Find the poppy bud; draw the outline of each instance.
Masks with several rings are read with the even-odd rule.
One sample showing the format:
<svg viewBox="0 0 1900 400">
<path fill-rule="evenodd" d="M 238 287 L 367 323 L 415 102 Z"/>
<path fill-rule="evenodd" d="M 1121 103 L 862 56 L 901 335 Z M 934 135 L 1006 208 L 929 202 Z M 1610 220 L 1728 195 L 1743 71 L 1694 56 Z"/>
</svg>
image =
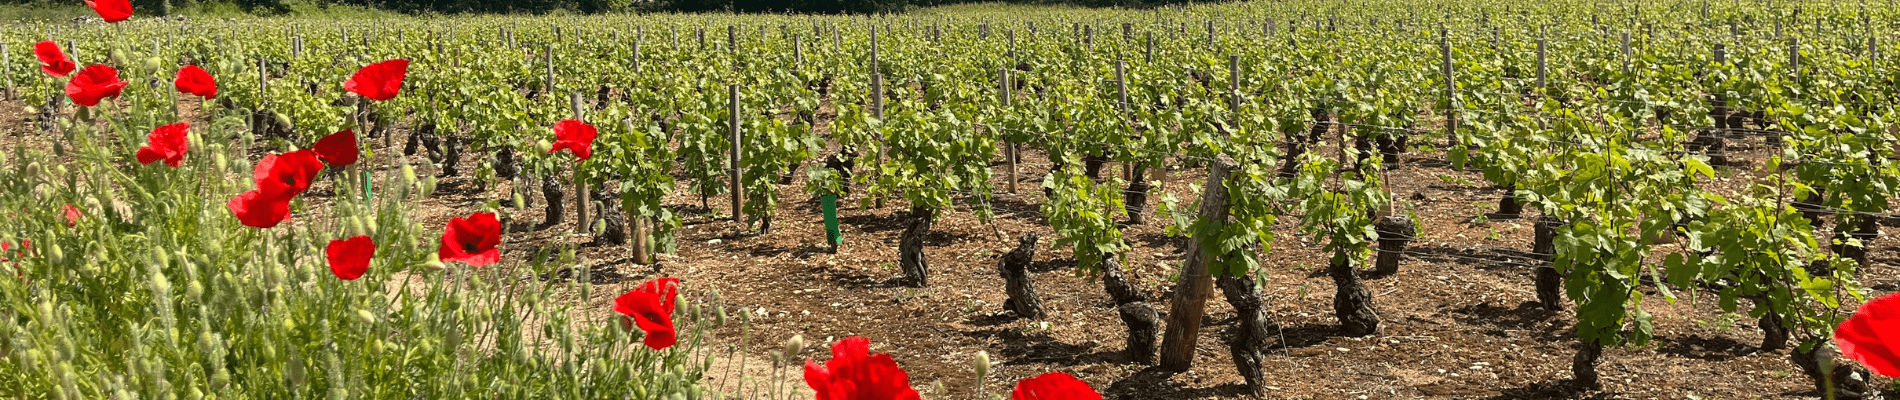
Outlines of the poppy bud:
<svg viewBox="0 0 1900 400">
<path fill-rule="evenodd" d="M 198 280 L 189 280 L 187 289 L 188 301 L 197 302 L 201 299 L 204 292 L 204 287 Z"/>
<path fill-rule="evenodd" d="M 279 113 L 275 113 L 276 121 L 282 126 L 289 127 L 293 126 L 292 121 L 286 114 Z"/>
<path fill-rule="evenodd" d="M 715 321 L 715 327 L 722 327 L 726 324 L 727 316 L 726 308 L 722 306 L 716 308 Z"/>
<path fill-rule="evenodd" d="M 33 106 L 25 106 L 23 109 L 24 112 L 28 114 L 37 114 L 39 111 L 37 107 Z"/>
<path fill-rule="evenodd" d="M 151 70 L 158 70 L 162 62 L 158 57 L 149 57 L 144 60 L 146 69 Z"/>
<path fill-rule="evenodd" d="M 352 232 L 361 234 L 369 232 L 363 218 L 360 216 L 351 216 L 350 220 Z"/>
<path fill-rule="evenodd" d="M 796 334 L 785 343 L 785 351 L 787 359 L 794 359 L 799 358 L 805 344 L 804 339 L 801 334 Z"/>
<path fill-rule="evenodd" d="M 357 316 L 361 319 L 366 323 L 371 324 L 376 324 L 378 320 L 377 317 L 367 310 L 359 309 L 357 311 Z"/>
<path fill-rule="evenodd" d="M 170 292 L 171 286 L 170 282 L 160 270 L 160 267 L 155 265 L 148 268 L 151 275 L 151 286 L 154 297 L 168 297 Z"/>
<path fill-rule="evenodd" d="M 116 64 L 127 64 L 123 61 L 126 59 L 123 52 L 118 49 L 110 50 L 109 55 L 110 59 Z"/>
<path fill-rule="evenodd" d="M 404 163 L 401 168 L 403 178 L 405 183 L 414 185 L 419 183 L 415 170 L 410 164 Z"/>
<path fill-rule="evenodd" d="M 48 254 L 50 259 L 55 263 L 62 263 L 64 254 L 61 246 L 56 243 L 50 246 Z"/>
<path fill-rule="evenodd" d="M 156 259 L 156 264 L 160 266 L 170 266 L 170 253 L 161 251 L 157 251 L 159 252 L 154 252 L 154 256 Z"/>
<path fill-rule="evenodd" d="M 436 188 L 436 178 L 432 175 L 424 178 L 424 181 L 422 189 L 422 197 L 429 197 Z"/>
<path fill-rule="evenodd" d="M 979 381 L 987 377 L 991 363 L 990 357 L 986 351 L 979 350 L 976 355 L 975 359 L 973 361 L 973 365 L 976 371 Z"/>
<path fill-rule="evenodd" d="M 285 367 L 285 377 L 289 384 L 290 388 L 295 389 L 303 385 L 305 378 L 305 370 L 301 358 L 296 351 L 292 351 L 290 355 L 291 359 Z"/>
<path fill-rule="evenodd" d="M 67 168 L 63 165 L 57 165 L 54 170 L 57 174 L 57 176 L 66 177 L 71 175 Z"/>
<path fill-rule="evenodd" d="M 63 118 L 57 119 L 57 124 L 62 131 L 69 131 L 73 129 L 73 124 L 71 120 Z M 79 113 L 83 115 L 85 108 L 81 107 Z"/>
<path fill-rule="evenodd" d="M 545 140 L 538 140 L 536 143 L 537 148 L 540 152 L 545 153 L 549 152 L 553 145 L 549 141 Z"/>
<path fill-rule="evenodd" d="M 514 207 L 520 209 L 525 209 L 525 199 L 520 191 L 516 191 L 512 194 Z"/>
</svg>

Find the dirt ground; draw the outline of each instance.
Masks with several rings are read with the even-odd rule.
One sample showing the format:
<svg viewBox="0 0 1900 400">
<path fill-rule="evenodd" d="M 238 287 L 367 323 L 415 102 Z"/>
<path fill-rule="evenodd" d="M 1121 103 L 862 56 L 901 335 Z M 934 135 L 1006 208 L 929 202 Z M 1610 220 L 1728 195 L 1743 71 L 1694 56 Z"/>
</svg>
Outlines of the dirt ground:
<svg viewBox="0 0 1900 400">
<path fill-rule="evenodd" d="M 998 193 L 994 221 L 979 221 L 966 204 L 943 214 L 926 241 L 932 284 L 920 289 L 895 286 L 898 238 L 909 206 L 897 199 L 878 209 L 859 208 L 855 197 L 839 202 L 845 243 L 835 255 L 826 251 L 819 203 L 804 192 L 802 169 L 793 183 L 779 187 L 781 202 L 773 232 L 760 236 L 724 217 L 726 198 L 711 199 L 706 210 L 683 187 L 665 202 L 686 217 L 677 252 L 649 265 L 631 264 L 626 246 L 593 246 L 575 230 L 572 204 L 562 225 L 504 234 L 504 263 L 519 263 L 543 248 L 576 245 L 601 287 L 586 302 L 606 320 L 613 297 L 648 279 L 663 276 L 681 277 L 688 297 L 703 299 L 716 291 L 724 304 L 751 311 L 750 325 L 721 328 L 720 358 L 708 384 L 733 397 L 758 398 L 762 381 L 782 392 L 804 388 L 796 359 L 775 370 L 766 355 L 782 351 L 780 343 L 797 334 L 808 340 L 802 357 L 825 360 L 829 343 L 850 335 L 869 337 L 874 352 L 891 353 L 927 398 L 976 398 L 979 386 L 990 395 L 1005 393 L 1018 380 L 1050 371 L 1067 371 L 1116 399 L 1248 397 L 1220 336 L 1235 315 L 1220 296 L 1210 298 L 1193 370 L 1179 374 L 1128 362 L 1122 351 L 1127 333 L 1100 281 L 1077 276 L 1071 250 L 1050 248 L 1054 235 L 1041 216 L 1040 178 L 1049 168 L 1046 157 L 1032 151 L 1024 157 L 1017 194 Z M 1607 349 L 1600 364 L 1602 389 L 1580 392 L 1566 387 L 1575 341 L 1573 311 L 1547 312 L 1535 303 L 1530 259 L 1532 209 L 1519 219 L 1474 219 L 1495 209 L 1500 193 L 1474 172 L 1452 170 L 1441 154 L 1413 153 L 1388 178 L 1392 195 L 1413 205 L 1423 220 L 1398 275 L 1367 281 L 1384 324 L 1381 335 L 1354 338 L 1339 335 L 1330 305 L 1333 288 L 1318 241 L 1297 234 L 1297 217 L 1282 218 L 1261 269 L 1269 315 L 1282 329 L 1264 364 L 1269 398 L 1303 399 L 1438 398 L 1536 399 L 1553 398 L 1818 398 L 1785 351 L 1760 352 L 1761 333 L 1750 318 L 1722 314 L 1709 293 L 1643 304 L 1655 317 L 1655 339 L 1648 347 Z M 1126 272 L 1166 317 L 1167 299 L 1186 254 L 1153 217 L 1148 224 L 1127 227 Z M 1031 269 L 1048 317 L 1040 321 L 1018 318 L 1001 308 L 1006 296 L 995 263 L 1028 231 L 1042 237 Z M 491 201 L 512 197 L 508 183 L 492 190 L 479 187 L 465 174 L 443 179 L 435 196 L 415 206 L 424 227 L 438 227 Z M 1861 280 L 1879 294 L 1894 291 L 1900 256 L 1891 237 L 1874 240 Z M 34 132 L 15 101 L 0 104 L 0 149 L 34 140 Z M 1204 179 L 1206 171 L 1175 166 L 1174 181 L 1162 189 L 1190 205 L 1198 196 L 1187 185 Z M 1733 192 L 1761 173 L 1757 164 L 1730 169 L 1709 190 Z M 981 383 L 970 364 L 978 351 L 988 352 L 995 366 Z M 465 154 L 462 169 L 471 172 L 484 154 Z M 523 217 L 538 221 L 544 201 L 537 199 Z M 1000 162 L 993 184 L 1001 193 L 1007 187 Z M 1674 245 L 1658 245 L 1657 256 L 1681 250 Z M 1742 148 L 1766 155 L 1767 148 Z"/>
</svg>

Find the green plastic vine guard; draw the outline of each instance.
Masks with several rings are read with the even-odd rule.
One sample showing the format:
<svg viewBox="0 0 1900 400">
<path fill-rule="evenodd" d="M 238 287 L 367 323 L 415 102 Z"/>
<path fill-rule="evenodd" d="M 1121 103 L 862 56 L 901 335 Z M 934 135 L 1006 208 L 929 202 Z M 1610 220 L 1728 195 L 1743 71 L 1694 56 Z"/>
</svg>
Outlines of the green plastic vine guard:
<svg viewBox="0 0 1900 400">
<path fill-rule="evenodd" d="M 842 240 L 837 213 L 836 199 L 836 195 L 826 195 L 822 197 L 822 201 L 827 237 L 827 243 L 831 245 L 834 249 L 842 244 Z"/>
</svg>

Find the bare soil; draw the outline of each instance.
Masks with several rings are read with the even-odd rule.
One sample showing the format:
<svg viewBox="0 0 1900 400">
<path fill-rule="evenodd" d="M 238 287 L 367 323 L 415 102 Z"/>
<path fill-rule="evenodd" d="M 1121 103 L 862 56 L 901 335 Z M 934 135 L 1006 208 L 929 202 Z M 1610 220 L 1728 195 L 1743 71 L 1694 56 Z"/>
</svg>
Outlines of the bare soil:
<svg viewBox="0 0 1900 400">
<path fill-rule="evenodd" d="M 1015 381 L 1050 371 L 1070 372 L 1115 399 L 1248 397 L 1221 340 L 1235 314 L 1220 296 L 1211 297 L 1192 372 L 1174 373 L 1128 362 L 1123 352 L 1126 331 L 1100 281 L 1077 275 L 1071 250 L 1049 248 L 1054 236 L 1038 211 L 1044 200 L 1038 185 L 1050 166 L 1039 152 L 1024 155 L 1017 193 L 998 193 L 994 221 L 979 221 L 966 203 L 942 215 L 926 241 L 933 282 L 928 288 L 896 287 L 897 242 L 909 206 L 895 199 L 878 209 L 860 208 L 856 197 L 840 200 L 845 243 L 835 255 L 826 251 L 819 203 L 803 190 L 803 176 L 780 188 L 781 204 L 772 234 L 758 235 L 725 217 L 726 198 L 711 199 L 709 211 L 683 189 L 665 201 L 685 217 L 677 254 L 660 256 L 652 266 L 631 264 L 626 246 L 594 246 L 576 232 L 572 191 L 563 225 L 505 233 L 503 263 L 521 263 L 540 251 L 574 246 L 601 286 L 584 300 L 600 322 L 611 319 L 611 298 L 652 277 L 679 276 L 694 299 L 717 297 L 726 305 L 751 311 L 749 329 L 732 324 L 720 330 L 719 360 L 708 384 L 737 397 L 764 397 L 755 390 L 736 389 L 739 370 L 757 382 L 780 372 L 778 387 L 803 390 L 796 359 L 775 370 L 767 355 L 782 352 L 781 343 L 796 334 L 808 340 L 802 357 L 826 360 L 828 343 L 852 335 L 870 338 L 874 352 L 891 353 L 927 398 L 978 398 L 979 381 L 970 363 L 979 350 L 989 353 L 995 366 L 980 386 L 989 394 L 1006 393 Z M 1269 316 L 1283 328 L 1264 365 L 1269 397 L 1305 399 L 1430 398 L 1816 398 L 1820 396 L 1782 352 L 1759 351 L 1762 335 L 1751 318 L 1722 314 L 1710 293 L 1685 294 L 1672 304 L 1646 286 L 1644 307 L 1655 315 L 1655 341 L 1644 348 L 1609 348 L 1601 359 L 1602 389 L 1581 392 L 1567 385 L 1575 342 L 1573 311 L 1548 312 L 1537 305 L 1532 288 L 1531 230 L 1534 208 L 1518 219 L 1474 219 L 1496 209 L 1500 193 L 1474 172 L 1452 170 L 1440 154 L 1411 153 L 1388 177 L 1389 191 L 1424 218 L 1398 275 L 1367 281 L 1385 330 L 1375 337 L 1339 336 L 1330 304 L 1334 289 L 1319 242 L 1296 233 L 1297 218 L 1282 218 L 1262 265 Z M 1126 273 L 1163 313 L 1186 254 L 1155 217 L 1148 224 L 1127 227 Z M 1003 310 L 1005 294 L 994 264 L 1027 231 L 1042 236 L 1032 269 L 1048 318 L 1028 321 Z M 483 189 L 466 174 L 442 180 L 434 196 L 413 206 L 424 227 L 438 227 L 489 202 L 511 197 L 509 183 Z M 1891 236 L 1874 240 L 1861 282 L 1882 294 L 1894 291 L 1900 256 Z M 0 149 L 36 136 L 17 102 L 0 103 Z M 1205 170 L 1176 165 L 1165 191 L 1189 205 L 1200 195 L 1187 189 L 1205 178 Z M 1734 193 L 1766 173 L 1758 164 L 1727 169 L 1709 190 Z M 544 201 L 538 200 L 518 220 L 539 221 Z M 490 155 L 469 152 L 463 158 L 465 172 Z M 997 162 L 994 188 L 1005 190 L 1004 166 Z M 1675 245 L 1657 245 L 1656 257 L 1681 250 Z M 377 154 L 397 154 L 398 148 L 377 148 Z M 389 179 L 395 171 L 384 168 L 377 179 Z"/>
</svg>

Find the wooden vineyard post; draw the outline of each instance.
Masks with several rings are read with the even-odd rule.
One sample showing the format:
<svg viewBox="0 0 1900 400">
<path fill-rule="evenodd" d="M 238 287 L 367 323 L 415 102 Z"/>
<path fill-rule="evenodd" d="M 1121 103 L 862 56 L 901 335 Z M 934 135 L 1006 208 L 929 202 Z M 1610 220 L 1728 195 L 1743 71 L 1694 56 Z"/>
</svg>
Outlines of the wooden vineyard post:
<svg viewBox="0 0 1900 400">
<path fill-rule="evenodd" d="M 1627 74 L 1631 73 L 1631 58 L 1630 37 L 1628 32 L 1621 32 L 1620 37 L 1621 42 L 1620 47 L 1621 53 L 1623 57 L 1623 72 Z"/>
<path fill-rule="evenodd" d="M 736 35 L 736 26 L 732 25 L 728 25 L 728 52 L 732 54 L 737 54 Z"/>
<path fill-rule="evenodd" d="M 593 233 L 591 221 L 588 217 L 588 207 L 590 194 L 586 183 L 583 179 L 579 161 L 577 161 L 573 172 L 573 182 L 576 192 L 576 206 L 578 233 L 589 234 Z M 582 104 L 582 97 L 580 92 L 570 92 L 570 103 L 574 118 L 585 122 L 584 108 Z"/>
<path fill-rule="evenodd" d="M 1123 125 L 1132 127 L 1132 122 L 1129 117 L 1129 112 L 1127 90 L 1126 85 L 1125 62 L 1118 59 L 1115 64 L 1116 70 L 1116 82 L 1118 94 L 1118 108 L 1123 120 L 1121 121 Z M 1133 170 L 1135 163 L 1123 163 L 1122 168 L 1122 174 L 1124 180 L 1132 183 L 1135 178 Z"/>
<path fill-rule="evenodd" d="M 1006 176 L 1008 193 L 1016 195 L 1018 183 L 1017 167 L 1019 157 L 1017 144 L 1013 141 L 1007 139 L 1007 132 L 998 132 L 993 133 L 1001 137 L 1005 138 L 1006 148 L 1005 154 L 1008 167 Z M 1012 84 L 1008 68 L 999 68 L 999 96 L 1006 112 L 1010 109 L 1012 98 Z"/>
<path fill-rule="evenodd" d="M 1458 105 L 1456 101 L 1456 85 L 1453 73 L 1451 47 L 1448 35 L 1448 30 L 1441 28 L 1442 75 L 1445 81 L 1446 119 L 1447 148 L 1454 147 L 1459 144 L 1457 139 L 1456 132 L 1458 124 Z"/>
<path fill-rule="evenodd" d="M 884 118 L 883 103 L 883 82 L 881 74 L 872 74 L 872 94 L 873 116 L 881 122 Z M 874 137 L 880 138 L 879 140 L 876 163 L 874 165 L 874 173 L 881 174 L 882 169 L 881 167 L 886 157 L 887 147 L 883 142 L 881 132 L 873 132 Z M 875 208 L 880 209 L 884 207 L 884 200 L 885 196 L 879 196 L 875 197 Z"/>
<path fill-rule="evenodd" d="M 1011 62 L 1015 62 L 1018 60 L 1016 52 L 1016 38 L 1014 29 L 1010 29 L 1008 32 L 1008 38 L 1009 44 L 1008 51 Z"/>
<path fill-rule="evenodd" d="M 802 34 L 795 34 L 792 36 L 794 48 L 795 63 L 801 65 L 804 63 L 804 58 L 802 50 Z"/>
<path fill-rule="evenodd" d="M 13 99 L 16 93 L 16 87 L 11 75 L 8 75 L 4 69 L 0 67 L 0 80 L 5 80 L 7 92 L 2 96 L 0 96 L 0 100 L 9 100 Z M 9 49 L 7 43 L 0 43 L 0 65 L 11 65 Z"/>
<path fill-rule="evenodd" d="M 633 68 L 636 73 L 642 70 L 642 57 L 643 33 L 637 33 L 632 50 L 632 58 Z"/>
<path fill-rule="evenodd" d="M 1798 38 L 1790 38 L 1788 46 L 1789 62 L 1790 73 L 1796 85 L 1800 85 L 1802 81 L 1800 46 Z"/>
<path fill-rule="evenodd" d="M 1229 58 L 1230 78 L 1230 111 L 1236 113 L 1234 120 L 1239 121 L 1238 113 L 1240 109 L 1239 70 L 1239 56 L 1233 55 Z"/>
<path fill-rule="evenodd" d="M 546 45 L 546 75 L 547 79 L 545 83 L 543 93 L 550 95 L 554 92 L 555 66 L 554 67 L 555 59 L 554 48 L 551 42 Z"/>
<path fill-rule="evenodd" d="M 1155 44 L 1153 32 L 1151 31 L 1146 32 L 1146 49 L 1144 55 L 1144 64 L 1152 64 L 1153 60 Z"/>
<path fill-rule="evenodd" d="M 260 55 L 257 60 L 257 64 L 259 69 L 258 73 L 259 91 L 259 109 L 261 110 L 268 105 L 269 96 L 267 88 L 268 84 L 268 66 L 266 58 Z"/>
<path fill-rule="evenodd" d="M 1212 290 L 1212 278 L 1208 273 L 1208 264 L 1219 254 L 1211 254 L 1208 248 L 1194 243 L 1189 249 L 1183 270 L 1171 301 L 1167 325 L 1160 350 L 1160 367 L 1165 371 L 1184 372 L 1192 368 L 1198 337 L 1205 311 L 1206 301 Z M 1227 198 L 1224 182 L 1236 164 L 1230 157 L 1223 155 L 1210 163 L 1208 176 L 1197 218 L 1210 223 L 1217 227 L 1224 225 L 1228 217 Z"/>
<path fill-rule="evenodd" d="M 1218 51 L 1215 32 L 1215 22 L 1211 19 L 1206 22 L 1207 40 L 1206 42 L 1210 50 Z"/>
<path fill-rule="evenodd" d="M 1538 38 L 1536 46 L 1536 86 L 1540 102 L 1548 95 L 1545 93 L 1547 76 L 1546 39 L 1546 33 L 1544 29 L 1540 29 L 1540 35 Z M 1537 119 L 1541 129 L 1547 129 L 1548 125 L 1546 119 L 1541 117 Z"/>
<path fill-rule="evenodd" d="M 741 180 L 743 170 L 741 166 L 743 149 L 740 119 L 739 85 L 733 84 L 729 86 L 729 129 L 731 150 L 730 151 L 731 174 L 729 178 L 731 193 L 731 205 L 734 222 L 741 224 L 741 231 L 748 229 L 742 215 L 743 200 Z"/>
</svg>

